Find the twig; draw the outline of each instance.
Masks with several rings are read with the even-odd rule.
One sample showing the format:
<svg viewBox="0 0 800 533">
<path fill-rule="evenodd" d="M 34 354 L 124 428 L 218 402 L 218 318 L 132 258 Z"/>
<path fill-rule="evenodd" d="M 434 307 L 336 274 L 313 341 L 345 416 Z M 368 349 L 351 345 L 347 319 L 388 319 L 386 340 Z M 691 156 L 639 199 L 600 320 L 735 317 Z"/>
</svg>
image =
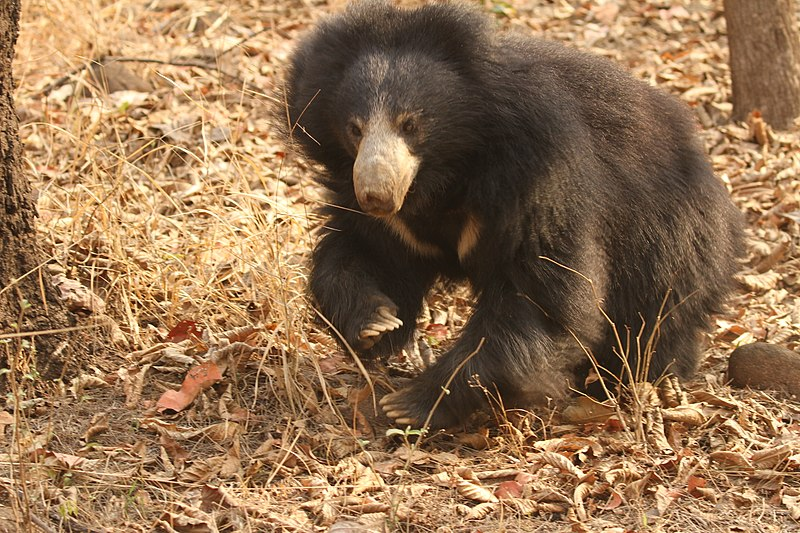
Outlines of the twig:
<svg viewBox="0 0 800 533">
<path fill-rule="evenodd" d="M 32 512 L 30 510 L 28 515 L 31 521 L 35 525 L 40 529 L 46 533 L 56 533 L 56 530 L 52 528 L 49 524 Z"/>
<path fill-rule="evenodd" d="M 101 327 L 100 323 L 88 325 L 71 327 L 36 331 L 27 331 L 11 333 L 4 333 L 0 334 L 0 340 L 16 338 L 23 338 L 44 335 L 50 335 L 92 329 Z"/>
<path fill-rule="evenodd" d="M 222 76 L 238 83 L 243 83 L 239 77 L 215 66 L 206 61 L 180 60 L 164 60 L 153 58 L 131 57 L 103 56 L 89 61 L 75 68 L 65 75 L 51 82 L 38 93 L 42 95 L 47 95 L 54 90 L 62 86 L 79 73 L 95 65 L 103 66 L 112 62 L 124 63 L 129 62 L 157 64 L 170 66 L 199 68 L 207 70 L 215 71 Z M 228 52 L 230 50 L 225 50 L 221 55 Z"/>
<path fill-rule="evenodd" d="M 106 56 L 100 61 L 100 65 L 112 62 L 118 62 L 123 63 L 128 62 L 147 63 L 183 67 L 193 67 L 216 71 L 221 75 L 239 83 L 243 82 L 237 75 L 231 74 L 211 64 L 207 61 L 181 60 L 163 60 L 152 58 L 130 57 L 124 57 Z"/>
</svg>

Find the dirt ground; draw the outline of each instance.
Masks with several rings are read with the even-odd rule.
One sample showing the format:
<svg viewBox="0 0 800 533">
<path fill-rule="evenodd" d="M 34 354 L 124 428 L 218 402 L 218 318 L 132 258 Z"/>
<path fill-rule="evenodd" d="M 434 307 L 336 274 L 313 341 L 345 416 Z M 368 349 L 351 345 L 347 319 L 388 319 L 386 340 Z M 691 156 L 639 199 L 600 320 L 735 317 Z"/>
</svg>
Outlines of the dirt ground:
<svg viewBox="0 0 800 533">
<path fill-rule="evenodd" d="M 423 532 L 556 531 L 620 533 L 630 531 L 713 532 L 774 532 L 800 530 L 800 404 L 788 393 L 731 388 L 726 373 L 728 355 L 735 346 L 765 339 L 794 349 L 800 337 L 797 247 L 800 242 L 800 134 L 773 131 L 756 117 L 748 123 L 732 123 L 726 35 L 721 1 L 517 1 L 481 4 L 502 25 L 585 48 L 620 62 L 640 78 L 679 96 L 694 109 L 712 164 L 748 220 L 748 256 L 728 310 L 714 322 L 706 358 L 694 382 L 656 388 L 637 384 L 634 403 L 596 409 L 596 419 L 571 424 L 554 408 L 528 413 L 496 412 L 470 430 L 422 435 L 415 429 L 394 428 L 376 409 L 376 400 L 409 376 L 430 347 L 436 353 L 454 337 L 470 311 L 470 295 L 464 287 L 437 287 L 419 324 L 422 350 L 400 353 L 391 367 L 363 368 L 335 345 L 305 298 L 306 261 L 321 220 L 313 213 L 322 196 L 311 178 L 313 170 L 278 132 L 282 70 L 298 36 L 345 2 L 228 0 L 25 0 L 14 75 L 27 174 L 39 195 L 41 239 L 52 257 L 47 267 L 68 303 L 110 348 L 102 357 L 87 347 L 80 376 L 62 386 L 39 387 L 23 375 L 0 418 L 0 531 L 160 531 Z"/>
</svg>

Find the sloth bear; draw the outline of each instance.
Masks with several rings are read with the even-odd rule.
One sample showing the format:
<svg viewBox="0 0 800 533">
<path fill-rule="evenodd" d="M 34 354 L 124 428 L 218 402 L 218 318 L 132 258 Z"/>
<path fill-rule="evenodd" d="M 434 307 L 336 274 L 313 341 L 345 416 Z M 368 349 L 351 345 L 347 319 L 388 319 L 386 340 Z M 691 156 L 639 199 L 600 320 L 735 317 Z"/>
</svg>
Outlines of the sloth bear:
<svg viewBox="0 0 800 533">
<path fill-rule="evenodd" d="M 382 408 L 397 424 L 451 427 L 499 397 L 504 407 L 520 407 L 564 396 L 570 387 L 582 388 L 591 368 L 616 382 L 639 378 L 656 379 L 667 373 L 688 377 L 696 365 L 707 322 L 731 288 L 741 243 L 740 215 L 707 162 L 688 109 L 676 99 L 637 80 L 607 60 L 554 43 L 494 30 L 492 20 L 474 9 L 457 5 L 429 5 L 409 10 L 372 2 L 352 4 L 344 13 L 327 19 L 298 44 L 287 74 L 286 99 L 292 135 L 310 159 L 325 168 L 319 180 L 330 192 L 326 223 L 311 260 L 310 289 L 319 309 L 346 343 L 366 357 L 396 353 L 409 342 L 426 293 L 437 279 L 467 279 L 475 294 L 476 307 L 455 344 L 405 388 L 381 398 Z"/>
</svg>

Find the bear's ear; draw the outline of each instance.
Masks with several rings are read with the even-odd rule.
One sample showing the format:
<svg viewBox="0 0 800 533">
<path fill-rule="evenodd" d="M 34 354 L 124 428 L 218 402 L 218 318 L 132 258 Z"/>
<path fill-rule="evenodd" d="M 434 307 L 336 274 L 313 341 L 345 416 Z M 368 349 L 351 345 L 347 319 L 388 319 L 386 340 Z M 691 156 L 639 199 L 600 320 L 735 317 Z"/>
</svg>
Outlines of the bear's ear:
<svg viewBox="0 0 800 533">
<path fill-rule="evenodd" d="M 323 147 L 314 139 L 336 139 L 340 134 L 332 130 L 332 114 L 336 111 L 333 99 L 337 88 L 351 65 L 368 54 L 376 53 L 397 54 L 409 53 L 448 63 L 452 69 L 465 74 L 480 70 L 492 38 L 490 19 L 474 8 L 464 6 L 432 4 L 415 9 L 400 9 L 386 2 L 367 1 L 351 4 L 344 13 L 325 19 L 303 39 L 294 53 L 286 74 L 286 100 L 288 104 L 288 127 L 317 160 L 330 165 L 344 165 L 343 152 L 331 143 Z"/>
<path fill-rule="evenodd" d="M 478 65 L 489 50 L 493 33 L 491 19 L 475 7 L 464 4 L 429 4 L 413 10 L 406 11 L 405 29 L 393 35 L 398 47 L 412 47 L 415 51 L 427 54 L 436 59 L 466 68 Z"/>
<path fill-rule="evenodd" d="M 398 8 L 385 1 L 357 1 L 350 4 L 345 12 L 322 21 L 301 46 L 300 51 L 305 57 L 304 63 L 308 71 L 342 74 L 349 64 L 364 54 L 381 51 L 410 51 L 466 68 L 478 64 L 490 45 L 492 33 L 491 19 L 475 7 L 462 4 L 432 4 L 413 9 Z"/>
</svg>

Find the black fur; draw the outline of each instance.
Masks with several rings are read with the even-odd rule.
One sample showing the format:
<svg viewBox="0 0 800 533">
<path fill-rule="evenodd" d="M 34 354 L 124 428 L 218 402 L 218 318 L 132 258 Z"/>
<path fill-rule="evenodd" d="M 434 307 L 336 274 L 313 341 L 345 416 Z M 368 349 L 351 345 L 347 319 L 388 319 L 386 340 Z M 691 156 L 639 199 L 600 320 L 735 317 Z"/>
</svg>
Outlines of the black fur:
<svg viewBox="0 0 800 533">
<path fill-rule="evenodd" d="M 350 344 L 359 347 L 359 334 L 379 305 L 394 307 L 404 326 L 384 334 L 364 355 L 385 355 L 399 350 L 410 338 L 424 296 L 438 276 L 468 279 L 475 292 L 478 306 L 455 345 L 406 389 L 392 396 L 386 411 L 400 421 L 423 423 L 450 376 L 456 374 L 432 419 L 433 427 L 450 426 L 486 404 L 485 394 L 468 383 L 474 375 L 491 393 L 500 392 L 507 408 L 562 395 L 585 375 L 590 354 L 613 375 L 621 375 L 620 352 L 624 350 L 635 372 L 650 335 L 656 340 L 648 375 L 653 380 L 668 371 L 684 378 L 694 371 L 707 322 L 730 290 L 741 238 L 740 216 L 712 172 L 694 133 L 695 126 L 684 104 L 633 78 L 609 61 L 556 44 L 493 30 L 491 20 L 468 7 L 436 4 L 406 11 L 386 4 L 363 3 L 325 21 L 302 41 L 292 60 L 287 87 L 292 134 L 309 156 L 328 170 L 321 180 L 332 194 L 325 234 L 314 250 L 310 286 L 317 305 Z M 357 151 L 347 132 L 352 117 L 368 118 L 380 110 L 394 117 L 413 112 L 419 121 L 405 142 L 422 164 L 397 216 L 423 248 L 411 246 L 380 218 L 362 214 L 353 187 L 353 166 Z M 468 221 L 477 222 L 477 241 L 461 259 L 456 249 Z M 377 73 L 375 57 L 391 68 Z"/>
</svg>

